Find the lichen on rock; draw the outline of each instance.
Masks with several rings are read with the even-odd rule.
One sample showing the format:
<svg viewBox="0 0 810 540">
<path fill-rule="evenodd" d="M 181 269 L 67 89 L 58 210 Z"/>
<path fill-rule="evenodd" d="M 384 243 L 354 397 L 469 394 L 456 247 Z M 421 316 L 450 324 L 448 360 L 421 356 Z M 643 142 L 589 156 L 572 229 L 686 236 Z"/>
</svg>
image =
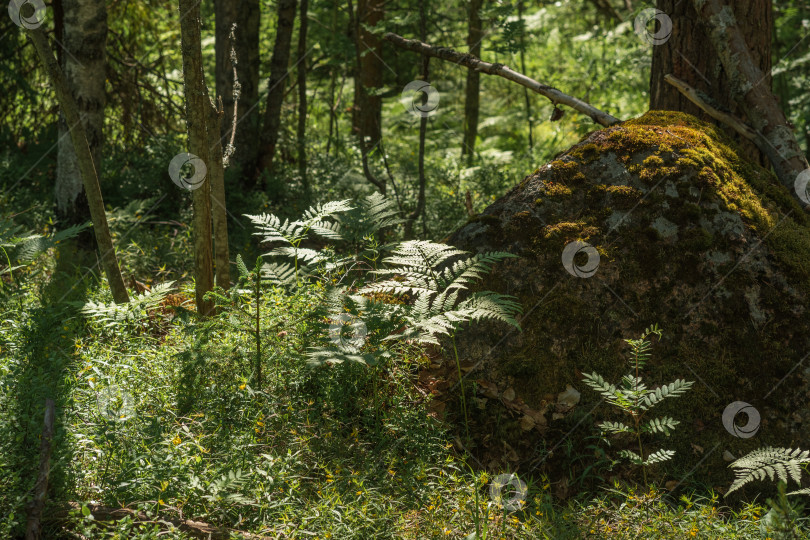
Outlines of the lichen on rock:
<svg viewBox="0 0 810 540">
<path fill-rule="evenodd" d="M 510 420 L 490 407 L 477 411 L 472 420 L 494 441 L 501 440 L 518 451 L 525 467 L 542 461 L 538 448 L 549 447 L 581 421 L 570 437 L 581 439 L 611 412 L 597 405 L 599 399 L 581 383 L 581 373 L 595 371 L 614 381 L 626 372 L 627 348 L 622 339 L 636 337 L 648 324 L 659 323 L 665 336 L 654 349 L 646 380 L 649 386 L 678 377 L 697 381 L 689 396 L 666 412 L 682 422 L 671 445 L 680 464 L 688 468 L 698 463 L 690 450 L 689 441 L 709 449 L 719 442 L 737 456 L 768 443 L 786 447 L 810 439 L 810 424 L 795 420 L 810 417 L 808 410 L 806 387 L 796 366 L 810 353 L 810 315 L 807 311 L 810 288 L 810 221 L 806 212 L 771 173 L 747 161 L 723 132 L 687 114 L 655 111 L 594 133 L 530 175 L 450 238 L 450 243 L 472 251 L 509 251 L 521 257 L 501 263 L 481 287 L 518 296 L 524 307 L 522 330 L 502 339 L 503 328 L 491 324 L 461 335 L 458 353 L 481 366 L 475 376 L 492 381 L 507 381 L 531 410 L 550 410 L 551 399 L 569 385 L 582 392 L 582 402 L 556 422 L 548 412 L 548 425 L 528 439 L 518 416 Z M 738 400 L 749 402 L 762 413 L 762 427 L 754 439 L 734 438 L 719 421 L 726 404 Z M 599 268 L 592 277 L 580 278 L 565 271 L 560 257 L 566 245 L 575 241 L 586 242 L 598 252 Z M 697 477 L 726 478 L 722 452 L 715 453 L 694 472 Z"/>
</svg>

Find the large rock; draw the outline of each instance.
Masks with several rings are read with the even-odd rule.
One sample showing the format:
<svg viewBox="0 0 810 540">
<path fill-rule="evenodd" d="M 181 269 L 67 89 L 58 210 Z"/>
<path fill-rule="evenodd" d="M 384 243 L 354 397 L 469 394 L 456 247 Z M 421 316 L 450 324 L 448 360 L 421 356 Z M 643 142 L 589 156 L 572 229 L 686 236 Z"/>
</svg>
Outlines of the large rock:
<svg viewBox="0 0 810 540">
<path fill-rule="evenodd" d="M 738 457 L 763 444 L 810 447 L 810 418 L 805 380 L 810 373 L 810 314 L 807 307 L 810 284 L 810 220 L 795 198 L 766 171 L 748 162 L 718 130 L 688 115 L 658 111 L 591 134 L 528 177 L 456 233 L 449 242 L 470 251 L 508 251 L 521 256 L 501 263 L 483 284 L 483 288 L 518 296 L 524 307 L 521 334 L 493 325 L 460 334 L 460 354 L 466 366 L 476 366 L 466 380 L 480 380 L 471 420 L 487 465 L 531 472 L 548 465 L 547 449 L 558 455 L 569 443 L 582 448 L 596 423 L 607 418 L 618 419 L 581 380 L 581 374 L 596 371 L 615 383 L 627 372 L 628 348 L 623 339 L 637 337 L 649 324 L 658 323 L 665 333 L 643 375 L 650 388 L 681 378 L 696 381 L 692 391 L 653 410 L 651 416 L 667 413 L 682 422 L 669 440 L 657 439 L 647 447 L 676 449 L 675 468 L 656 470 L 677 477 L 697 466 L 692 475 L 722 486 L 731 478 L 722 454 L 727 450 Z M 734 436 L 722 424 L 723 409 L 735 400 L 750 403 L 762 416 L 757 435 L 746 439 Z M 569 385 L 582 395 L 572 409 L 560 396 Z M 593 451 L 574 450 L 587 456 L 581 466 L 593 461 Z M 746 414 L 736 416 L 737 425 L 746 425 Z M 614 456 L 620 444 L 607 449 Z"/>
</svg>

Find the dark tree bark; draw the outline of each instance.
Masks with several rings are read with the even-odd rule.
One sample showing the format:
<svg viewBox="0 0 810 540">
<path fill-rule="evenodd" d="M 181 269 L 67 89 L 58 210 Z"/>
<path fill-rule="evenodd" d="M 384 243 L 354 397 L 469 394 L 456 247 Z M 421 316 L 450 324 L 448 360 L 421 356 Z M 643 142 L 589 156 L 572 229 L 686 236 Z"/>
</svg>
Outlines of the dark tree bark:
<svg viewBox="0 0 810 540">
<path fill-rule="evenodd" d="M 462 156 L 473 157 L 478 128 L 480 85 L 480 73 L 474 69 L 468 69 L 467 73 L 465 97 L 464 138 L 462 146 Z M 482 5 L 482 0 L 470 0 L 468 4 L 468 24 L 467 45 L 469 54 L 480 58 L 483 35 L 480 13 Z"/>
<path fill-rule="evenodd" d="M 231 44 L 229 37 L 232 25 L 236 23 L 235 39 L 233 45 L 236 53 L 237 63 L 236 67 L 240 90 L 237 105 L 236 133 L 234 139 L 235 150 L 230 159 L 231 165 L 236 172 L 243 186 L 251 188 L 254 181 L 259 139 L 259 115 L 252 111 L 258 101 L 259 89 L 259 41 L 260 9 L 258 0 L 216 0 L 214 4 L 215 8 L 216 94 L 222 97 L 224 107 L 223 130 L 221 136 L 230 141 L 233 125 L 234 98 L 233 93 L 233 65 L 230 59 Z"/>
<path fill-rule="evenodd" d="M 703 111 L 672 86 L 665 81 L 664 77 L 670 74 L 711 98 L 715 107 L 747 121 L 747 117 L 734 98 L 729 77 L 710 39 L 708 30 L 695 10 L 692 2 L 677 0 L 658 0 L 657 7 L 672 19 L 672 32 L 670 38 L 664 43 L 653 47 L 653 53 L 650 86 L 650 109 L 672 110 L 689 113 L 703 120 L 718 125 L 722 125 Z M 773 25 L 771 0 L 735 0 L 731 3 L 740 29 L 755 64 L 765 76 L 760 84 L 771 89 L 771 33 Z M 760 164 L 767 165 L 767 159 L 752 142 L 737 138 L 747 155 L 754 156 Z"/>
<path fill-rule="evenodd" d="M 60 56 L 60 63 L 67 85 L 78 108 L 95 168 L 99 177 L 102 152 L 104 113 L 106 103 L 105 86 L 107 18 L 104 0 L 63 0 L 60 5 L 60 18 L 57 32 L 61 32 L 61 46 L 56 48 Z M 62 225 L 67 226 L 83 223 L 91 218 L 76 153 L 68 133 L 71 128 L 62 111 L 59 118 L 58 131 L 58 159 L 55 192 L 57 217 Z M 79 247 L 93 250 L 93 237 L 89 232 L 79 238 Z M 62 45 L 67 52 L 62 54 Z"/>
<path fill-rule="evenodd" d="M 200 9 L 198 0 L 179 0 L 184 88 L 189 152 L 201 159 L 206 166 L 210 166 L 209 151 L 206 123 L 210 101 L 204 79 L 201 49 Z M 194 273 L 195 277 L 195 297 L 197 310 L 200 315 L 209 315 L 213 309 L 212 302 L 205 300 L 204 295 L 213 288 L 213 264 L 212 260 L 211 189 L 209 179 L 204 179 L 199 187 L 192 191 L 193 215 L 193 239 L 195 251 Z"/>
<path fill-rule="evenodd" d="M 279 135 L 281 112 L 283 102 L 285 82 L 287 78 L 292 35 L 296 8 L 296 0 L 279 0 L 276 37 L 271 62 L 271 72 L 268 81 L 268 88 L 267 101 L 262 128 L 258 175 L 265 170 L 269 171 L 272 166 Z"/>
<path fill-rule="evenodd" d="M 382 39 L 368 29 L 375 27 L 384 17 L 384 0 L 358 0 L 356 19 L 355 45 L 360 55 L 359 71 L 355 76 L 355 92 L 352 121 L 353 128 L 366 152 L 370 151 L 378 145 L 381 139 L 381 117 L 382 99 L 377 93 L 383 81 Z"/>
<path fill-rule="evenodd" d="M 297 156 L 299 173 L 304 190 L 305 198 L 308 204 L 311 198 L 309 179 L 307 175 L 306 134 L 307 101 L 306 86 L 307 71 L 305 58 L 306 52 L 307 32 L 308 0 L 301 0 L 300 9 L 300 20 L 297 53 L 298 58 L 297 67 L 297 80 L 299 99 L 297 134 Z"/>
</svg>

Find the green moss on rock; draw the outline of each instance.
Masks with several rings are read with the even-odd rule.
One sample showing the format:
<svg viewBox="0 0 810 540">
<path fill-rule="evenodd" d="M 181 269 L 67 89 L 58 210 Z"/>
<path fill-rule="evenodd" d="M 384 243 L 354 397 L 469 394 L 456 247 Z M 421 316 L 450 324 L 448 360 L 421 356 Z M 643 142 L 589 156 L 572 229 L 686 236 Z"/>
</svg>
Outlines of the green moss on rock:
<svg viewBox="0 0 810 540">
<path fill-rule="evenodd" d="M 504 328 L 492 326 L 462 335 L 459 341 L 459 354 L 486 367 L 477 376 L 496 381 L 509 378 L 517 394 L 530 407 L 541 408 L 549 395 L 557 395 L 569 384 L 582 391 L 582 407 L 589 411 L 599 400 L 581 384 L 581 373 L 596 371 L 614 380 L 624 372 L 627 352 L 622 340 L 634 336 L 655 321 L 664 328 L 664 340 L 655 349 L 647 380 L 652 385 L 675 378 L 702 379 L 671 414 L 683 422 L 673 446 L 678 452 L 675 464 L 689 469 L 695 466 L 690 441 L 709 449 L 718 442 L 738 456 L 753 444 L 789 445 L 801 437 L 810 438 L 810 426 L 792 420 L 799 405 L 788 396 L 802 396 L 800 371 L 793 368 L 810 351 L 810 315 L 806 296 L 810 293 L 810 219 L 791 194 L 769 172 L 741 157 L 735 144 L 717 128 L 683 113 L 652 111 L 642 116 L 590 134 L 549 164 L 540 168 L 486 210 L 498 227 L 480 221 L 457 232 L 450 242 L 475 251 L 506 250 L 522 256 L 494 270 L 481 287 L 518 296 L 525 308 L 521 331 L 503 340 Z M 763 415 L 763 430 L 755 443 L 732 438 L 718 422 L 725 405 L 737 399 L 753 403 Z M 565 271 L 560 257 L 565 246 L 576 239 L 592 245 L 601 259 L 593 278 L 577 278 Z M 536 447 L 536 438 L 558 439 L 567 433 L 564 419 L 554 422 L 549 411 L 549 431 L 526 443 L 527 434 L 507 428 L 513 438 L 506 441 L 519 452 Z M 726 470 L 718 451 L 700 469 Z M 597 408 L 594 414 L 603 420 L 606 409 Z M 591 434 L 588 421 L 580 436 Z M 780 393 L 768 393 L 778 382 Z M 580 256 L 573 264 L 585 264 Z"/>
</svg>

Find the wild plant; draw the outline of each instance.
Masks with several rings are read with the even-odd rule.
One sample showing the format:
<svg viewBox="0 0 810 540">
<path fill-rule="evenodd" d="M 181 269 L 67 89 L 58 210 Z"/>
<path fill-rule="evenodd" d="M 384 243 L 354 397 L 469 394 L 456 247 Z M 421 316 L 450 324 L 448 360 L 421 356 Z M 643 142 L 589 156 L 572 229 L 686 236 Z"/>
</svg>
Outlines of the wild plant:
<svg viewBox="0 0 810 540">
<path fill-rule="evenodd" d="M 603 377 L 595 372 L 583 375 L 585 383 L 601 395 L 611 405 L 630 417 L 632 422 L 630 425 L 620 422 L 604 421 L 599 426 L 603 436 L 628 433 L 634 435 L 638 446 L 638 453 L 628 450 L 620 450 L 618 455 L 641 467 L 645 485 L 647 485 L 646 467 L 671 459 L 676 454 L 673 450 L 660 449 L 645 456 L 641 434 L 650 435 L 661 433 L 667 437 L 680 422 L 670 417 L 665 416 L 644 420 L 648 412 L 665 399 L 680 396 L 692 387 L 693 382 L 677 379 L 673 382 L 650 390 L 642 381 L 640 374 L 650 356 L 651 344 L 647 337 L 654 334 L 661 340 L 662 332 L 656 324 L 645 330 L 638 339 L 625 339 L 631 348 L 631 356 L 629 360 L 630 372 L 622 378 L 621 387 L 606 382 Z"/>
</svg>

